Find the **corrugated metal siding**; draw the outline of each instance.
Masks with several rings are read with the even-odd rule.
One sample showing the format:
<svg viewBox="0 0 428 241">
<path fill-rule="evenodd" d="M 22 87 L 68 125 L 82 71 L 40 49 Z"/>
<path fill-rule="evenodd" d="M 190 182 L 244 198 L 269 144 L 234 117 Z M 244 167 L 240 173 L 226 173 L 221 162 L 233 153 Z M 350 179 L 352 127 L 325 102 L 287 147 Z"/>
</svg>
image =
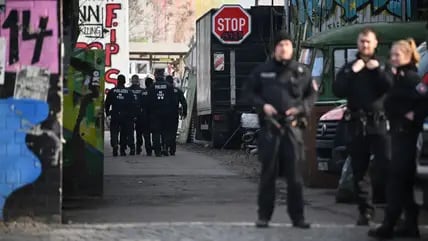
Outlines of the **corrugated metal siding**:
<svg viewBox="0 0 428 241">
<path fill-rule="evenodd" d="M 211 92 L 210 88 L 211 80 L 211 19 L 211 13 L 208 13 L 197 22 L 196 31 L 197 46 L 196 47 L 196 56 L 198 65 L 197 72 L 197 110 L 199 114 L 211 114 Z"/>
</svg>

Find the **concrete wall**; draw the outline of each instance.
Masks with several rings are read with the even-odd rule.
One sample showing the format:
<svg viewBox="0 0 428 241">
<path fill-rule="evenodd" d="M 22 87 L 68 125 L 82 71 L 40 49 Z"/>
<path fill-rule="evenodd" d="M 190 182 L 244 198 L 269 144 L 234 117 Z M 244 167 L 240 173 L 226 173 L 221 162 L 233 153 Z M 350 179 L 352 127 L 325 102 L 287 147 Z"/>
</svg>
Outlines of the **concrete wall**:
<svg viewBox="0 0 428 241">
<path fill-rule="evenodd" d="M 24 216 L 28 216 L 49 221 L 60 222 L 61 204 L 61 139 L 62 135 L 61 122 L 61 96 L 59 38 L 58 0 L 5 0 L 1 1 L 0 21 L 2 26 L 0 30 L 0 151 L 1 158 L 0 163 L 0 219 L 9 220 Z"/>
</svg>

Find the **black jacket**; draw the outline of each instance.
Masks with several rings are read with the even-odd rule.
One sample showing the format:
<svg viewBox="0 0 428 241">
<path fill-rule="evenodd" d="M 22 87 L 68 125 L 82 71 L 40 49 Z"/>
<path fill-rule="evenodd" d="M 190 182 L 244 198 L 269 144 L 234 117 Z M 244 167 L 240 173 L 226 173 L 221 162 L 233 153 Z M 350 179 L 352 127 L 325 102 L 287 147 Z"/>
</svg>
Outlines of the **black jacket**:
<svg viewBox="0 0 428 241">
<path fill-rule="evenodd" d="M 353 73 L 352 66 L 359 58 L 343 66 L 339 71 L 333 84 L 333 93 L 338 97 L 347 99 L 348 103 L 347 102 L 348 108 L 352 111 L 357 111 L 362 110 L 368 112 L 382 112 L 384 109 L 384 101 L 387 91 L 392 87 L 392 75 L 390 67 L 379 60 L 379 67 L 375 69 L 371 70 L 365 67 L 359 73 Z M 376 57 L 372 58 L 376 60 Z"/>
<path fill-rule="evenodd" d="M 133 85 L 128 88 L 133 96 L 132 105 L 132 109 L 131 109 L 133 117 L 141 117 L 143 109 L 142 100 L 143 95 L 142 94 L 144 90 L 144 89 L 137 85 Z"/>
<path fill-rule="evenodd" d="M 105 112 L 107 116 L 111 115 L 112 118 L 126 118 L 130 117 L 131 113 L 132 103 L 133 99 L 133 95 L 131 93 L 127 88 L 123 87 L 116 87 L 108 91 L 108 93 L 105 102 Z"/>
<path fill-rule="evenodd" d="M 248 95 L 249 101 L 256 109 L 261 119 L 264 119 L 263 104 L 270 104 L 277 110 L 279 115 L 285 115 L 285 112 L 292 107 L 299 108 L 301 116 L 309 116 L 317 97 L 316 91 L 314 88 L 310 72 L 305 65 L 299 63 L 293 60 L 285 64 L 275 60 L 271 60 L 258 66 L 250 75 L 245 90 Z"/>
<path fill-rule="evenodd" d="M 417 72 L 417 68 L 413 63 L 408 65 L 397 68 L 397 72 L 394 76 L 394 83 L 392 88 L 389 92 L 385 101 L 385 108 L 387 116 L 391 123 L 393 130 L 399 128 L 409 128 L 419 130 L 422 128 L 422 124 L 426 115 L 424 112 L 424 103 L 427 104 L 427 99 L 426 94 L 418 93 L 418 85 L 422 84 Z M 415 119 L 412 121 L 408 120 L 405 116 L 409 112 L 415 112 Z"/>
<path fill-rule="evenodd" d="M 185 116 L 187 116 L 187 102 L 185 98 L 184 93 L 180 88 L 176 87 L 174 87 L 174 92 L 175 96 L 174 100 L 175 106 L 172 111 L 176 114 L 178 114 L 179 107 L 180 103 L 182 107 L 182 114 Z"/>
<path fill-rule="evenodd" d="M 152 86 L 147 89 L 148 94 L 147 99 L 147 106 L 150 115 L 154 115 L 159 114 L 161 115 L 170 113 L 172 108 L 176 107 L 175 100 L 174 86 L 163 80 L 157 80 Z"/>
</svg>

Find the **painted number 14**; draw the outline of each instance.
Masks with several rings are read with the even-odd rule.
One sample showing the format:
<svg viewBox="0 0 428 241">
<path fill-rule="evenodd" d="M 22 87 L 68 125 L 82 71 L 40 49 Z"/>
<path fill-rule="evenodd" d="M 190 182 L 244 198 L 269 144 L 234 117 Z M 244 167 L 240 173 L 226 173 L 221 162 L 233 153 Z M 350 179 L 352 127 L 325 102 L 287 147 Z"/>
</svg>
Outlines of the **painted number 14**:
<svg viewBox="0 0 428 241">
<path fill-rule="evenodd" d="M 46 30 L 48 22 L 48 17 L 40 17 L 38 27 L 38 31 L 30 32 L 31 11 L 28 10 L 22 11 L 22 28 L 19 24 L 19 14 L 18 10 L 12 10 L 9 14 L 2 26 L 3 29 L 10 29 L 9 46 L 9 65 L 13 65 L 19 61 L 19 31 L 22 30 L 22 40 L 26 41 L 35 39 L 36 41 L 32 59 L 32 64 L 38 63 L 40 59 L 44 38 L 53 35 L 53 30 Z"/>
</svg>

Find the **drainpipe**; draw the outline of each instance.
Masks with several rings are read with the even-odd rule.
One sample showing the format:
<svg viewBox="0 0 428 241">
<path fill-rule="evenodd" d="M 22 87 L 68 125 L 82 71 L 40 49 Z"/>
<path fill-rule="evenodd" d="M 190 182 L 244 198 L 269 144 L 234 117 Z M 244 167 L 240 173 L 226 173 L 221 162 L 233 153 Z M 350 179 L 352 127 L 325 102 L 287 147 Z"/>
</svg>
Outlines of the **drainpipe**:
<svg viewBox="0 0 428 241">
<path fill-rule="evenodd" d="M 289 19 L 290 21 L 289 12 L 289 0 L 285 0 L 284 3 L 285 1 L 284 5 L 284 9 L 283 28 L 285 31 L 290 32 L 290 26 Z"/>
<path fill-rule="evenodd" d="M 408 21 L 407 20 L 407 16 L 406 18 L 407 13 L 406 9 L 407 5 L 407 0 L 401 0 L 402 20 L 404 22 Z"/>
</svg>

